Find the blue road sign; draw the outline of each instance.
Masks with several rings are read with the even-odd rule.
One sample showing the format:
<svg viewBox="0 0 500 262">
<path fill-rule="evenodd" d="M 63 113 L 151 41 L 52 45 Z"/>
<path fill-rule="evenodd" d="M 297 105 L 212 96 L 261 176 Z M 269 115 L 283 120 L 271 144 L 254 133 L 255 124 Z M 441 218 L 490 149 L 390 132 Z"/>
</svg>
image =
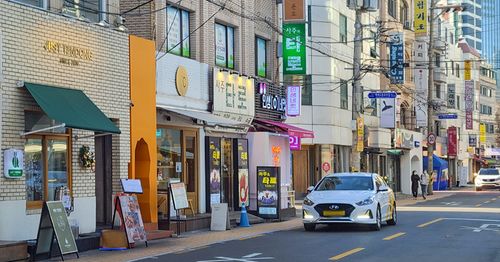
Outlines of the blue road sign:
<svg viewBox="0 0 500 262">
<path fill-rule="evenodd" d="M 372 99 L 383 98 L 395 98 L 397 97 L 397 93 L 395 92 L 372 92 L 368 94 L 368 98 Z"/>
<path fill-rule="evenodd" d="M 457 119 L 457 114 L 439 114 L 438 117 L 440 119 Z"/>
</svg>

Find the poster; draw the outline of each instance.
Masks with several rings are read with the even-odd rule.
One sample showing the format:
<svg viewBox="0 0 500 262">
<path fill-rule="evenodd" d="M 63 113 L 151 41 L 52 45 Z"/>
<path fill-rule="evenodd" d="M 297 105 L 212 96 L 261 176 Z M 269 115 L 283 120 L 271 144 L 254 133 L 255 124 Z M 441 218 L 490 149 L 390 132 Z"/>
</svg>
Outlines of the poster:
<svg viewBox="0 0 500 262">
<path fill-rule="evenodd" d="M 227 67 L 227 47 L 226 30 L 226 26 L 219 24 L 215 23 L 215 65 L 223 67 Z"/>
<path fill-rule="evenodd" d="M 256 39 L 256 45 L 257 51 L 256 49 L 257 55 L 256 54 L 257 62 L 257 76 L 266 78 L 267 74 L 266 53 L 267 53 L 266 44 L 266 40 L 258 37 Z"/>
<path fill-rule="evenodd" d="M 167 9 L 167 27 L 169 31 L 167 37 L 167 49 L 171 54 L 181 55 L 181 45 L 179 44 L 181 41 L 181 14 L 176 7 L 169 6 Z"/>
<path fill-rule="evenodd" d="M 305 24 L 283 24 L 283 74 L 306 74 L 306 67 Z"/>
<path fill-rule="evenodd" d="M 214 204 L 217 204 L 221 202 L 221 159 L 220 138 L 212 137 L 207 138 L 209 156 L 208 159 L 209 181 L 209 201 L 210 206 Z"/>
<path fill-rule="evenodd" d="M 143 222 L 137 198 L 134 194 L 130 196 L 119 196 L 119 200 L 125 228 L 127 236 L 128 243 L 134 243 L 137 241 L 147 241 L 146 237 L 146 233 Z"/>
<path fill-rule="evenodd" d="M 296 116 L 300 116 L 301 112 L 301 86 L 288 86 L 287 89 L 287 116 L 291 116 L 295 117 Z"/>
<path fill-rule="evenodd" d="M 396 116 L 395 112 L 396 112 L 395 103 L 396 99 L 394 98 L 384 98 L 379 100 L 381 100 L 381 106 L 380 123 L 380 127 L 385 128 L 395 128 L 395 116 Z"/>
<path fill-rule="evenodd" d="M 427 4 L 427 0 L 415 0 L 414 3 L 414 30 L 416 34 L 423 34 L 427 33 L 427 11 L 428 9 Z"/>
<path fill-rule="evenodd" d="M 391 43 L 390 44 L 390 68 L 389 73 L 391 84 L 404 84 L 404 43 L 403 33 L 393 33 L 390 38 Z"/>
<path fill-rule="evenodd" d="M 455 127 L 449 127 L 447 133 L 448 138 L 447 149 L 448 150 L 447 155 L 450 156 L 457 156 L 457 128 Z"/>
<path fill-rule="evenodd" d="M 248 153 L 248 141 L 245 139 L 238 139 L 237 142 L 238 164 L 237 162 L 238 172 L 238 197 L 239 201 L 238 202 L 240 208 L 244 202 L 246 207 L 250 206 L 249 205 L 249 176 Z"/>
<path fill-rule="evenodd" d="M 465 100 L 466 123 L 466 129 L 468 130 L 472 130 L 473 128 L 473 120 L 474 100 L 474 80 L 466 80 L 464 90 L 465 96 L 464 100 Z"/>
<path fill-rule="evenodd" d="M 279 198 L 280 194 L 279 190 L 280 184 L 279 178 L 280 176 L 280 167 L 261 167 L 257 167 L 257 210 L 258 216 L 264 218 L 275 219 L 279 218 L 279 212 L 280 208 L 279 204 L 280 200 Z"/>
<path fill-rule="evenodd" d="M 7 178 L 19 178 L 23 177 L 24 161 L 24 151 L 22 150 L 12 149 L 8 149 L 4 151 L 4 176 Z"/>
</svg>

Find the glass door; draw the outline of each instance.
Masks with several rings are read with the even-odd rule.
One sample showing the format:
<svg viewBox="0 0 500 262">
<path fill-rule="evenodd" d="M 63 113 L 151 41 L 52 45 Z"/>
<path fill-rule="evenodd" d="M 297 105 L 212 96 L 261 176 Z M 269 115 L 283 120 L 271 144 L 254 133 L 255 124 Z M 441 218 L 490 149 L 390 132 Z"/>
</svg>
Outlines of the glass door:
<svg viewBox="0 0 500 262">
<path fill-rule="evenodd" d="M 222 147 L 221 145 L 222 153 L 222 163 L 221 186 L 221 198 L 222 196 L 221 203 L 228 203 L 229 210 L 233 210 L 233 169 L 234 171 L 233 162 L 233 154 L 232 139 L 223 138 L 221 141 Z"/>
<path fill-rule="evenodd" d="M 196 132 L 192 131 L 183 131 L 183 147 L 184 151 L 183 153 L 184 159 L 183 182 L 185 183 L 187 192 L 188 198 L 191 202 L 194 212 L 197 212 L 198 208 L 197 176 L 197 141 L 197 137 Z"/>
</svg>

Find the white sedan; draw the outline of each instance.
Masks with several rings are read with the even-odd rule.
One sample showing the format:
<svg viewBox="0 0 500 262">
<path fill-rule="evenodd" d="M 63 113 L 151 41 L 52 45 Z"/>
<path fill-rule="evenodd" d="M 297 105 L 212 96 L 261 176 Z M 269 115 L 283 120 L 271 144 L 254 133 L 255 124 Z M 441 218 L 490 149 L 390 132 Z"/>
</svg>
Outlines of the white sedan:
<svg viewBox="0 0 500 262">
<path fill-rule="evenodd" d="M 316 186 L 308 189 L 310 192 L 305 198 L 303 202 L 303 223 L 306 231 L 314 231 L 317 224 L 348 223 L 369 224 L 375 230 L 380 230 L 383 221 L 390 225 L 395 225 L 397 221 L 396 202 L 394 194 L 392 190 L 378 174 L 370 173 L 337 173 L 335 174 L 330 174 L 322 178 Z"/>
</svg>

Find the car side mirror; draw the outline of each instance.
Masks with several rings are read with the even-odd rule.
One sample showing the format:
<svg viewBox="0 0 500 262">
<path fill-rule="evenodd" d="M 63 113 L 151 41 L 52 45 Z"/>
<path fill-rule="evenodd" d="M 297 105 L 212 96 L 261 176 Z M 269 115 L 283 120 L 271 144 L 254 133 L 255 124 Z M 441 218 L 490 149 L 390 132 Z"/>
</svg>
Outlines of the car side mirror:
<svg viewBox="0 0 500 262">
<path fill-rule="evenodd" d="M 311 186 L 307 188 L 307 193 L 311 193 L 314 189 L 314 186 Z"/>
<path fill-rule="evenodd" d="M 376 191 L 379 192 L 387 192 L 388 190 L 388 188 L 386 187 L 381 187 Z"/>
</svg>

